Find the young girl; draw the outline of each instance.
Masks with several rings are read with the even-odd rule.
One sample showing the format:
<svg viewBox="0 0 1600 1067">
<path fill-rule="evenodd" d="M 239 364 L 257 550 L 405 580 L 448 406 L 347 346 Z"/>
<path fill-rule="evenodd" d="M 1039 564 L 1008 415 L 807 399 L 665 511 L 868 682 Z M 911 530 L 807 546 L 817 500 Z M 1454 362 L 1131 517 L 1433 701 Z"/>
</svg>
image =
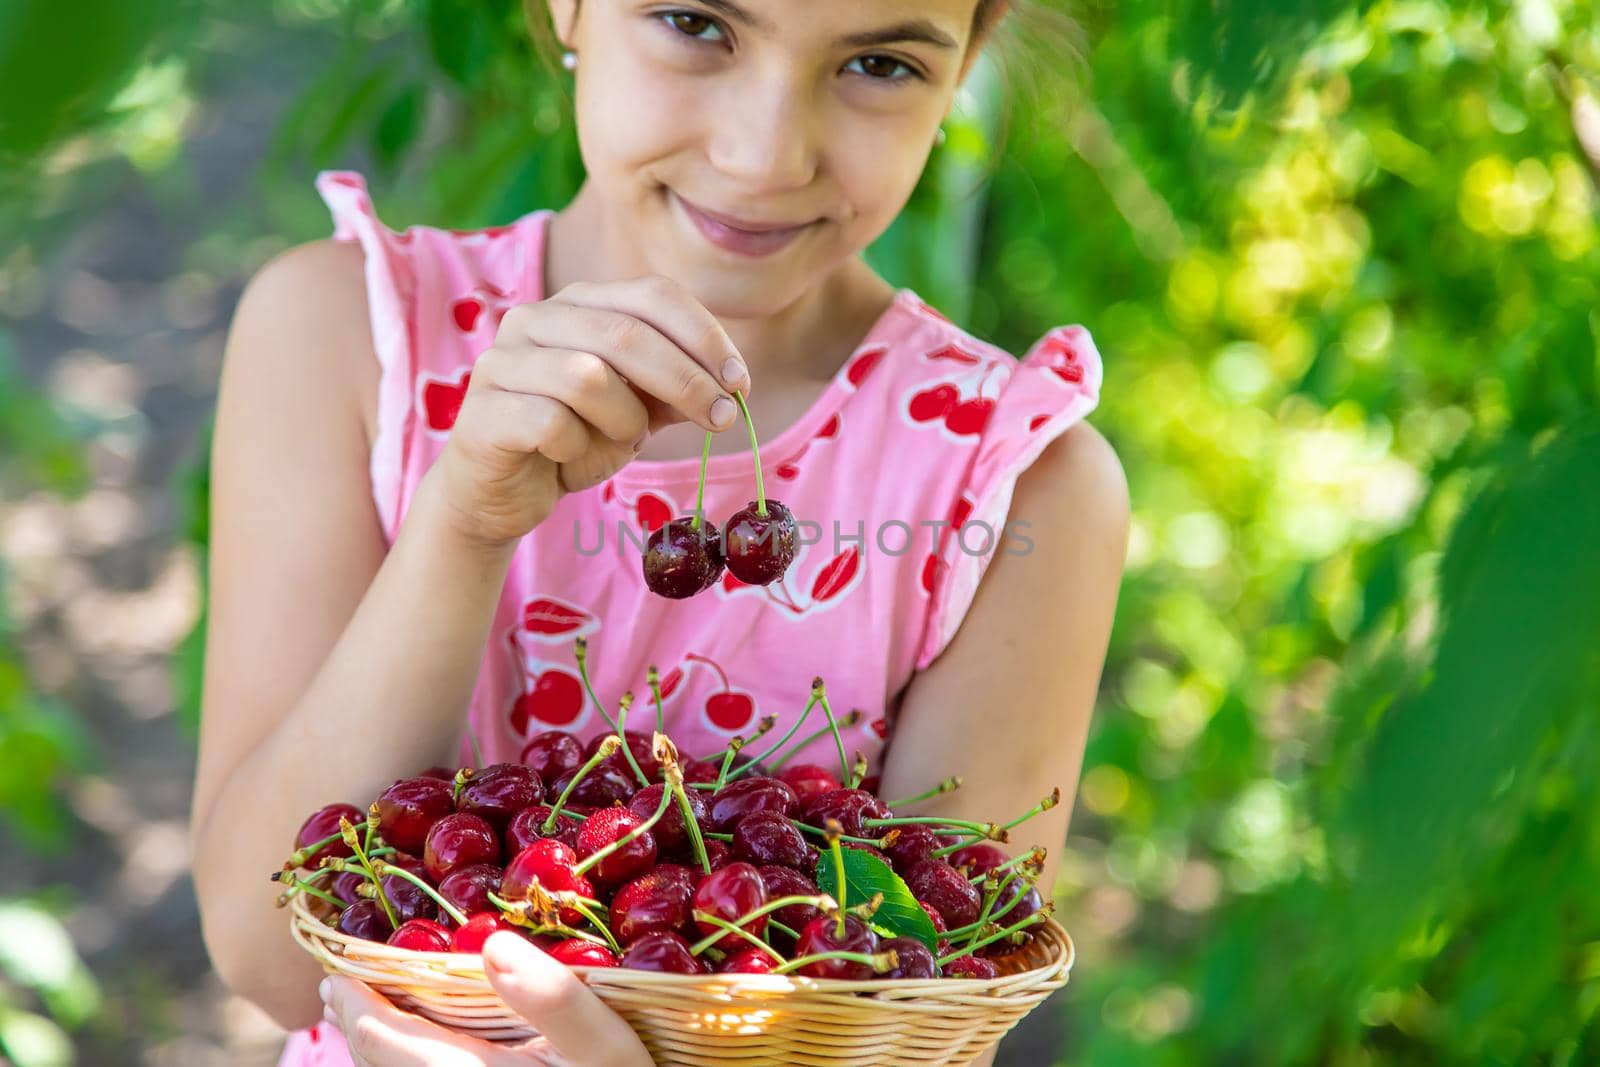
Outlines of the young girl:
<svg viewBox="0 0 1600 1067">
<path fill-rule="evenodd" d="M 651 1061 L 629 1029 L 566 971 L 517 935 L 495 935 L 484 948 L 490 980 L 544 1037 L 520 1050 L 485 1045 L 400 1011 L 358 982 L 330 980 L 292 940 L 268 879 L 306 814 L 335 799 L 364 803 L 402 775 L 470 762 L 469 727 L 485 762 L 517 761 L 529 735 L 557 727 L 590 737 L 606 729 L 576 678 L 575 640 L 586 637 L 598 698 L 644 693 L 650 664 L 667 676 L 666 725 L 687 753 L 711 753 L 770 714 L 786 729 L 821 674 L 834 707 L 864 712 L 844 743 L 868 756 L 886 797 L 910 795 L 955 772 L 967 784 L 922 809 L 985 819 L 1023 812 L 1056 785 L 1073 794 L 1119 586 L 1128 522 L 1127 488 L 1113 451 L 1083 420 L 1099 399 L 1101 360 L 1081 326 L 1051 330 L 1020 362 L 956 328 L 909 291 L 892 289 L 859 256 L 906 204 L 964 76 L 1005 10 L 1003 0 L 548 0 L 572 76 L 586 181 L 570 205 L 480 232 L 384 227 L 358 174 L 328 171 L 316 183 L 337 221 L 334 236 L 279 255 L 246 288 L 228 341 L 214 451 L 211 606 L 203 733 L 193 809 L 194 869 L 208 947 L 223 979 L 293 1030 L 284 1063 L 645 1065 Z M 733 393 L 742 394 L 760 431 L 765 490 L 804 520 L 802 549 L 782 580 L 764 588 L 727 580 L 689 600 L 665 600 L 645 588 L 634 531 L 693 511 L 705 432 L 713 433 L 704 509 L 718 523 L 755 498 L 755 463 Z M 1012 846 L 1063 843 L 1071 804 L 1062 804 Z M 828 763 L 832 739 L 798 758 Z"/>
</svg>

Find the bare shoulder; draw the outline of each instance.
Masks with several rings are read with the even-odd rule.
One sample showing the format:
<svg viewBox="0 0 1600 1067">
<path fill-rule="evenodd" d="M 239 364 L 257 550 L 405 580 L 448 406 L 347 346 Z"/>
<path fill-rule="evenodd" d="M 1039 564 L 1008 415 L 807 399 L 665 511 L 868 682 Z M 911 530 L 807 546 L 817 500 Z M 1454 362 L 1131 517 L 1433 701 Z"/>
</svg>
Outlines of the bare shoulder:
<svg viewBox="0 0 1600 1067">
<path fill-rule="evenodd" d="M 1131 498 L 1124 468 L 1112 445 L 1093 425 L 1080 421 L 1048 445 L 1036 461 L 1018 477 L 1012 513 L 1033 523 L 1073 529 L 1077 540 L 1087 536 L 1101 542 L 1125 547 L 1131 516 Z"/>
<path fill-rule="evenodd" d="M 371 333 L 363 251 L 357 243 L 324 238 L 289 247 L 264 263 L 247 282 L 236 309 L 225 374 L 304 382 L 312 379 L 335 388 L 324 391 L 359 412 L 369 443 L 376 429 L 378 369 Z"/>
</svg>

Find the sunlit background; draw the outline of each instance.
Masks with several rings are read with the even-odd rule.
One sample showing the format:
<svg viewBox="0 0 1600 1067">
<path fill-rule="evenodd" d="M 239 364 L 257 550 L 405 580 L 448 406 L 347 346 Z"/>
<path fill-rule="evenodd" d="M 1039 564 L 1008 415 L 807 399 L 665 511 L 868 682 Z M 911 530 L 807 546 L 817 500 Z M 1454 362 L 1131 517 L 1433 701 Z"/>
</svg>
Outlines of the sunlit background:
<svg viewBox="0 0 1600 1067">
<path fill-rule="evenodd" d="M 912 208 L 871 254 L 886 273 L 1016 352 L 1058 322 L 1088 325 L 1107 361 L 1103 404 L 1092 419 L 1122 455 L 1136 507 L 1128 571 L 1059 890 L 1061 915 L 1080 943 L 1073 983 L 1007 1046 L 1010 1065 L 1580 1064 L 1600 1062 L 1600 523 L 1600 102 L 1600 10 L 1589 0 L 1477 3 L 1100 0 L 1033 7 L 999 62 L 980 67 Z M 333 230 L 311 180 L 320 168 L 362 169 L 387 224 L 489 225 L 564 201 L 580 175 L 561 79 L 531 54 L 516 0 L 16 0 L 0 6 L 0 924 L 0 1058 L 19 1064 L 271 1064 L 281 1037 L 258 1011 L 222 990 L 201 949 L 186 846 L 205 551 L 204 450 L 225 331 L 243 282 L 273 253 Z"/>
</svg>

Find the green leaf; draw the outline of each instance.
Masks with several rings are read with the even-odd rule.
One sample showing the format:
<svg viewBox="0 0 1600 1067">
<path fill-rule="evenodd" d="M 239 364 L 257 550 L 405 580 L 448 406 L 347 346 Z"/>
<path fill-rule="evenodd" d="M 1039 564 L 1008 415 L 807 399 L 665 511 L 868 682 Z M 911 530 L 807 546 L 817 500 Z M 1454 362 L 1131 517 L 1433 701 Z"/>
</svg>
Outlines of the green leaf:
<svg viewBox="0 0 1600 1067">
<path fill-rule="evenodd" d="M 883 893 L 883 903 L 873 917 L 872 925 L 889 936 L 914 938 L 936 953 L 938 936 L 934 926 L 903 880 L 884 862 L 871 854 L 857 849 L 842 849 L 846 883 L 845 892 L 840 894 L 837 869 L 833 858 L 825 853 L 816 872 L 820 889 L 848 906 L 863 903 L 876 894 Z"/>
</svg>

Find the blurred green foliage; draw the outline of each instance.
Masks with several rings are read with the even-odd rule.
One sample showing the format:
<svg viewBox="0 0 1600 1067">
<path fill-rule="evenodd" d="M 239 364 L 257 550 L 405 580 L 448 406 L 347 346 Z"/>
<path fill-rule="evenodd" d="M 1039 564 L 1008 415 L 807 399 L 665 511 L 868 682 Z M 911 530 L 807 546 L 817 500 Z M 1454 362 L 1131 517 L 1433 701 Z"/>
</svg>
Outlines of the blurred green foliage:
<svg viewBox="0 0 1600 1067">
<path fill-rule="evenodd" d="M 1600 22 L 1592 0 L 1223 0 L 1036 3 L 997 63 L 979 66 L 912 205 L 870 254 L 876 266 L 1014 351 L 1062 321 L 1088 324 L 1108 362 L 1104 401 L 1095 419 L 1122 455 L 1136 503 L 1130 560 L 1060 889 L 1082 951 L 1065 1009 L 1070 1064 L 1574 1064 L 1600 1061 L 1594 1014 L 1600 999 L 1600 727 L 1600 320 L 1598 207 Z M 221 68 L 270 33 L 314 35 L 328 46 L 267 148 L 250 200 L 269 209 L 268 230 L 300 240 L 331 232 L 309 180 L 320 167 L 360 167 L 388 224 L 487 225 L 566 200 L 582 175 L 562 75 L 532 57 L 515 0 L 281 0 L 253 5 L 197 4 L 184 25 L 132 40 L 166 40 L 119 89 L 110 113 L 64 106 L 5 144 L 35 144 L 27 165 L 64 183 L 28 208 L 29 233 L 65 225 L 98 161 L 132 159 L 171 203 L 193 187 L 183 128 Z M 123 77 L 122 52 L 82 75 L 83 91 L 49 98 L 92 102 Z M 188 485 L 191 537 L 204 544 L 204 480 L 198 467 Z M 197 693 L 198 631 L 182 658 L 185 692 Z M 16 115 L 17 83 L 2 78 L 0 116 Z"/>
</svg>

